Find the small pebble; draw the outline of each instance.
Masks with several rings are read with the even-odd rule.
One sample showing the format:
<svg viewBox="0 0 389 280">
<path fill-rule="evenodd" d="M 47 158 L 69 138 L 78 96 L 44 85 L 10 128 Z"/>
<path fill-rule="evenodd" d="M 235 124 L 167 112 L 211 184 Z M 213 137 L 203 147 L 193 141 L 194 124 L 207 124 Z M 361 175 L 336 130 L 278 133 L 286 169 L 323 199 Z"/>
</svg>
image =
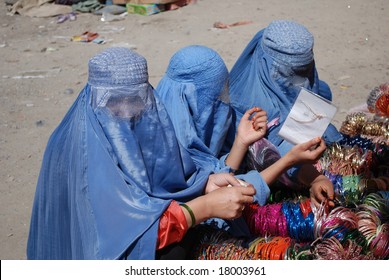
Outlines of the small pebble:
<svg viewBox="0 0 389 280">
<path fill-rule="evenodd" d="M 66 94 L 70 95 L 74 93 L 74 90 L 70 88 L 66 89 L 66 91 L 65 89 L 64 94 Z"/>
<path fill-rule="evenodd" d="M 44 121 L 42 120 L 38 120 L 40 121 L 36 121 L 36 126 L 40 127 L 44 125 Z"/>
</svg>

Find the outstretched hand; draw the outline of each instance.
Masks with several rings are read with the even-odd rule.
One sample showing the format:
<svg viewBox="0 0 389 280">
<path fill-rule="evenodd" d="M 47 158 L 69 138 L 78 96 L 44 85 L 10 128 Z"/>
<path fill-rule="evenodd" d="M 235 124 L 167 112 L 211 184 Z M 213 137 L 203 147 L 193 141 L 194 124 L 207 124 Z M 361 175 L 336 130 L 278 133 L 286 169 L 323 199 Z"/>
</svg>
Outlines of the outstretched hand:
<svg viewBox="0 0 389 280">
<path fill-rule="evenodd" d="M 267 129 L 266 125 L 267 125 L 267 112 L 258 107 L 253 107 L 245 112 L 245 113 L 242 117 L 238 126 L 237 135 L 237 142 L 238 140 L 242 146 L 247 147 L 258 140 L 264 137 L 266 133 Z"/>
</svg>

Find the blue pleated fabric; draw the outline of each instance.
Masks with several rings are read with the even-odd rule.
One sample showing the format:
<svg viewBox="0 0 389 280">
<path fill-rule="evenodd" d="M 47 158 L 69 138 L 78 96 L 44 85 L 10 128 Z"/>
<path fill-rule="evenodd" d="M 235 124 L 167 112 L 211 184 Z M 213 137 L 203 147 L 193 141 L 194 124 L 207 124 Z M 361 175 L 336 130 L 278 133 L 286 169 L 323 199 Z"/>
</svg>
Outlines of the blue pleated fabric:
<svg viewBox="0 0 389 280">
<path fill-rule="evenodd" d="M 230 126 L 232 125 L 232 110 L 229 103 L 228 76 L 228 71 L 224 62 L 217 52 L 205 46 L 193 45 L 181 49 L 172 56 L 167 70 L 156 88 L 156 93 L 166 108 L 172 120 L 179 142 L 190 154 L 199 168 L 212 168 L 215 173 L 222 172 L 231 172 L 230 168 L 224 164 L 224 159 L 220 160 L 219 156 Z M 255 198 L 262 206 L 266 201 L 269 195 L 269 188 L 257 171 L 253 171 L 246 174 L 237 175 L 237 177 L 253 184 L 257 191 Z"/>
<path fill-rule="evenodd" d="M 156 89 L 157 94 L 165 106 L 172 120 L 178 138 L 183 147 L 187 149 L 199 166 L 210 165 L 215 169 L 221 167 L 217 157 L 220 151 L 226 136 L 227 130 L 230 125 L 232 120 L 231 109 L 229 105 L 228 86 L 228 71 L 224 63 L 218 54 L 211 49 L 201 46 L 189 46 L 175 53 L 171 59 L 167 70 Z"/>
<path fill-rule="evenodd" d="M 231 70 L 230 75 L 230 98 L 236 117 L 227 140 L 227 146 L 231 146 L 237 125 L 245 111 L 252 107 L 257 106 L 267 111 L 269 121 L 279 117 L 279 125 L 270 129 L 267 136 L 270 141 L 279 148 L 282 156 L 293 146 L 280 138 L 278 133 L 302 87 L 318 94 L 328 100 L 332 100 L 332 94 L 328 85 L 319 79 L 315 64 L 313 51 L 314 39 L 312 35 L 304 26 L 292 21 L 277 20 L 270 23 L 268 27 L 258 32 L 249 43 Z M 331 123 L 324 134 L 324 138 L 327 143 L 337 142 L 343 137 Z"/>
<path fill-rule="evenodd" d="M 184 202 L 201 195 L 211 170 L 197 168 L 191 158 L 178 144 L 172 124 L 166 111 L 159 101 L 154 97 L 154 90 L 148 82 L 147 63 L 143 57 L 125 48 L 109 48 L 93 57 L 89 62 L 89 78 L 87 84 L 50 138 L 45 151 L 33 205 L 27 249 L 27 259 L 154 259 L 158 232 L 159 218 L 173 199 L 179 202 Z"/>
</svg>

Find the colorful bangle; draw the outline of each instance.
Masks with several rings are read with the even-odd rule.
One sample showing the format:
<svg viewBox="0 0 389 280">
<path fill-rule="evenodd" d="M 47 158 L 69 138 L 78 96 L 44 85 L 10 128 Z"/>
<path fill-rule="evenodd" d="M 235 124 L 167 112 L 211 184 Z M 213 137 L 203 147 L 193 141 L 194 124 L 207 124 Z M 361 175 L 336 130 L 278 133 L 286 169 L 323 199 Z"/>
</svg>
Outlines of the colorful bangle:
<svg viewBox="0 0 389 280">
<path fill-rule="evenodd" d="M 188 205 L 184 204 L 180 204 L 180 206 L 184 207 L 188 212 L 190 214 L 191 220 L 191 224 L 190 228 L 191 227 L 195 226 L 196 222 L 196 220 L 194 214 L 192 210 Z"/>
</svg>

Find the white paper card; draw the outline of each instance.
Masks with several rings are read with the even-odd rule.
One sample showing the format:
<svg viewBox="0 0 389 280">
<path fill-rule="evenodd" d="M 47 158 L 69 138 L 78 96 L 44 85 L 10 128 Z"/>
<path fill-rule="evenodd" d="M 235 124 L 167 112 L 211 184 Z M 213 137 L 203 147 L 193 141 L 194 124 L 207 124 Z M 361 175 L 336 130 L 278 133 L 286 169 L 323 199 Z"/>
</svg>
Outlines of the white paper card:
<svg viewBox="0 0 389 280">
<path fill-rule="evenodd" d="M 314 93 L 302 88 L 297 98 L 279 132 L 279 136 L 293 144 L 298 144 L 306 142 L 315 137 L 321 137 L 330 123 L 338 109 L 331 102 Z"/>
</svg>

